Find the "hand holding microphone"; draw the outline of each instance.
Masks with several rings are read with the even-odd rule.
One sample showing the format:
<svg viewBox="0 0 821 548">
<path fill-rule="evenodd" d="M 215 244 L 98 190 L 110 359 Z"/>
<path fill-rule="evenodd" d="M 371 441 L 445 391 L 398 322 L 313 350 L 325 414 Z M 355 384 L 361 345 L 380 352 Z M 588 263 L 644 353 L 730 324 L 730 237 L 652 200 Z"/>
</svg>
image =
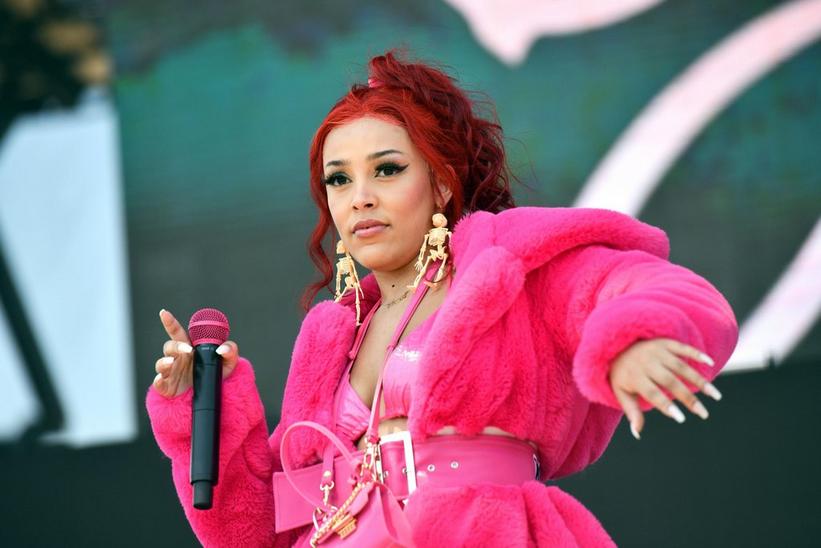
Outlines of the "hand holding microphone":
<svg viewBox="0 0 821 548">
<path fill-rule="evenodd" d="M 190 481 L 193 487 L 193 506 L 198 509 L 206 510 L 212 507 L 213 487 L 218 483 L 219 457 L 219 434 L 222 378 L 232 372 L 237 363 L 238 351 L 236 344 L 226 340 L 229 333 L 228 320 L 220 310 L 206 308 L 198 311 L 190 319 L 188 334 L 170 313 L 164 310 L 160 312 L 161 321 L 171 339 L 164 344 L 164 357 L 157 361 L 154 385 L 158 392 L 167 397 L 172 397 L 183 393 L 193 385 Z"/>
<path fill-rule="evenodd" d="M 163 344 L 163 356 L 156 361 L 155 368 L 157 375 L 153 382 L 155 389 L 162 395 L 169 398 L 182 394 L 193 385 L 193 349 L 187 332 L 170 312 L 164 309 L 159 314 L 163 326 L 170 339 Z M 223 379 L 227 378 L 236 366 L 239 354 L 237 344 L 232 341 L 227 341 L 216 350 L 222 357 L 222 363 Z"/>
</svg>

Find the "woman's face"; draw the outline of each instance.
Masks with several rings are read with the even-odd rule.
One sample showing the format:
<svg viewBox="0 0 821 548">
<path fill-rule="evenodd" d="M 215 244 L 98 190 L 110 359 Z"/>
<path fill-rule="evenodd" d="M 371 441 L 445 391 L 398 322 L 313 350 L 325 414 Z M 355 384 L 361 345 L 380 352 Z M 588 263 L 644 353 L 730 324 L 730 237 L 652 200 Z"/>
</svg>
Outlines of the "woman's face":
<svg viewBox="0 0 821 548">
<path fill-rule="evenodd" d="M 441 210 L 450 198 L 450 192 L 444 187 L 440 187 L 441 203 L 437 204 L 430 178 L 429 166 L 401 126 L 371 117 L 363 117 L 333 129 L 326 138 L 323 149 L 323 162 L 328 204 L 334 223 L 346 248 L 356 261 L 372 271 L 391 272 L 403 268 L 415 260 L 427 231 L 431 228 L 431 216 L 437 210 Z"/>
</svg>

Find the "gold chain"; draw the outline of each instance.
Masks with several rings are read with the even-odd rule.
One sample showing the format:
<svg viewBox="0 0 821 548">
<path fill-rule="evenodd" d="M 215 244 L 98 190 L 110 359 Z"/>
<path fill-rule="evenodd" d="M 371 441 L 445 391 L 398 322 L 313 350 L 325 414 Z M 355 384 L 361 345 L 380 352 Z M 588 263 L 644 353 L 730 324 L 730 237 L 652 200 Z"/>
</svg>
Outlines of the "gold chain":
<svg viewBox="0 0 821 548">
<path fill-rule="evenodd" d="M 407 289 L 401 296 L 383 305 L 386 309 L 391 307 L 392 306 L 405 299 L 409 294 L 411 289 Z"/>
<path fill-rule="evenodd" d="M 356 519 L 346 513 L 348 509 L 354 501 L 361 490 L 366 487 L 370 486 L 374 482 L 373 475 L 373 471 L 375 460 L 379 458 L 379 454 L 378 445 L 369 442 L 364 454 L 357 482 L 348 498 L 336 511 L 333 515 L 327 518 L 319 528 L 315 531 L 310 540 L 310 545 L 314 548 L 320 543 L 324 541 L 324 537 L 332 530 L 336 530 L 341 525 L 343 530 L 337 533 L 343 538 L 351 533 L 356 526 Z M 366 484 L 362 481 L 367 476 Z"/>
<path fill-rule="evenodd" d="M 315 532 L 310 540 L 311 547 L 316 547 L 330 530 L 334 528 L 337 523 L 347 517 L 347 510 L 353 502 L 359 493 L 366 485 L 358 482 L 347 499 L 331 517 L 327 518 L 321 527 Z"/>
</svg>

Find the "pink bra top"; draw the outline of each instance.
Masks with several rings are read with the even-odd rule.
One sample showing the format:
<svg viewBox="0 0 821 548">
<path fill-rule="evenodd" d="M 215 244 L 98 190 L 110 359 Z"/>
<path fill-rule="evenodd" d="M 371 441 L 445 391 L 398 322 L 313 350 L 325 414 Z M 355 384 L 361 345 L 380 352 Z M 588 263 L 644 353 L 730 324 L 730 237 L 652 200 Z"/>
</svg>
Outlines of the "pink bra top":
<svg viewBox="0 0 821 548">
<path fill-rule="evenodd" d="M 408 416 L 411 400 L 412 386 L 416 378 L 418 367 L 421 357 L 421 351 L 436 312 L 407 334 L 390 355 L 387 360 L 383 377 L 383 400 L 385 404 L 385 412 L 379 420 Z M 337 413 L 337 426 L 354 444 L 366 431 L 370 417 L 370 409 L 361 399 L 350 383 L 350 368 L 343 377 L 339 388 L 342 392 Z"/>
</svg>

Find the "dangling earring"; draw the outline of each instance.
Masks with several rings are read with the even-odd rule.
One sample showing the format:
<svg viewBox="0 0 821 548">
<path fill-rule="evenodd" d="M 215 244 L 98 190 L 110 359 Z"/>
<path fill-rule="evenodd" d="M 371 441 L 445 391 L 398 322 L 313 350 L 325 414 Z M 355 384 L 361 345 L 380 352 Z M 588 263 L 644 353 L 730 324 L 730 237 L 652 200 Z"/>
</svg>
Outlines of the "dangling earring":
<svg viewBox="0 0 821 548">
<path fill-rule="evenodd" d="M 434 261 L 441 261 L 438 271 L 431 282 L 425 281 L 427 285 L 433 289 L 437 288 L 439 283 L 446 277 L 449 272 L 448 258 L 449 244 L 452 234 L 447 228 L 447 219 L 442 213 L 435 213 L 432 218 L 433 227 L 425 236 L 415 267 L 419 273 L 410 288 L 415 289 L 424 276 L 430 263 Z"/>
<path fill-rule="evenodd" d="M 337 270 L 336 275 L 336 290 L 334 302 L 339 302 L 349 290 L 354 289 L 356 312 L 356 326 L 360 326 L 360 299 L 363 295 L 354 261 L 345 248 L 343 242 L 339 240 L 336 247 L 336 253 L 342 255 L 338 260 L 336 266 Z M 341 287 L 344 280 L 344 288 Z"/>
</svg>

